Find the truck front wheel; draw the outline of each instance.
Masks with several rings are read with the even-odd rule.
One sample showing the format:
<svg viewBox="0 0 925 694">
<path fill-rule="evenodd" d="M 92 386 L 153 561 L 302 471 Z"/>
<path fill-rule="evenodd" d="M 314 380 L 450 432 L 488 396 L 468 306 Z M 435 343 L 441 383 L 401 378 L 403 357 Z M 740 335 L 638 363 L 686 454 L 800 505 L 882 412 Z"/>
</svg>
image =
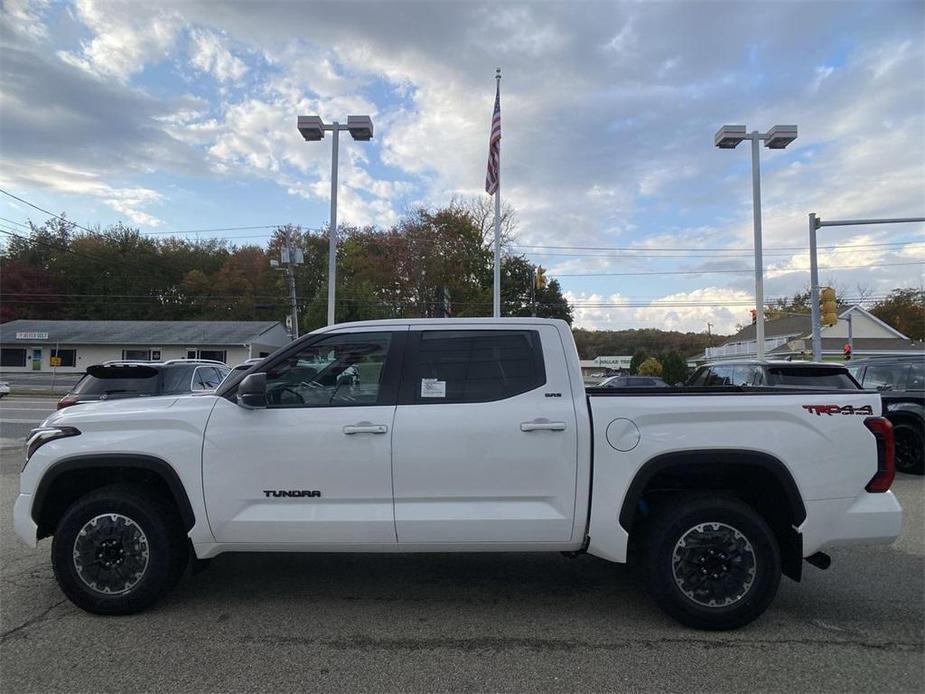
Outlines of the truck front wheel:
<svg viewBox="0 0 925 694">
<path fill-rule="evenodd" d="M 54 533 L 52 548 L 52 563 L 57 582 L 67 597 L 77 606 L 91 613 L 110 615 L 135 613 L 151 605 L 176 584 L 182 574 L 188 558 L 184 536 L 175 511 L 168 503 L 138 487 L 127 485 L 112 485 L 93 491 L 74 502 L 61 518 Z"/>
<path fill-rule="evenodd" d="M 761 516 L 751 507 L 734 497 L 713 493 L 671 497 L 654 515 L 649 525 L 645 545 L 645 558 L 649 587 L 656 601 L 670 615 L 685 625 L 700 629 L 717 630 L 733 629 L 749 623 L 765 611 L 775 596 L 781 575 L 780 551 L 775 535 Z"/>
</svg>

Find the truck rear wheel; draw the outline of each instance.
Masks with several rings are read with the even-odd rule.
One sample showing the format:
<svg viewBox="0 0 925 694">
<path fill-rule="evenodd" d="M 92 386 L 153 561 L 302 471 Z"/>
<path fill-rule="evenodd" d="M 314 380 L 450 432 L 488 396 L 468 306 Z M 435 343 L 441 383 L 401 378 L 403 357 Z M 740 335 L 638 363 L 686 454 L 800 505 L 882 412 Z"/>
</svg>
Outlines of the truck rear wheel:
<svg viewBox="0 0 925 694">
<path fill-rule="evenodd" d="M 780 551 L 775 535 L 761 516 L 753 508 L 733 497 L 714 493 L 674 497 L 657 510 L 647 532 L 645 558 L 649 588 L 658 604 L 670 615 L 685 625 L 699 629 L 718 630 L 734 629 L 753 621 L 765 611 L 775 596 L 781 575 Z"/>
<path fill-rule="evenodd" d="M 57 582 L 67 597 L 77 606 L 91 613 L 111 615 L 136 613 L 151 605 L 176 584 L 183 572 L 188 556 L 182 530 L 175 511 L 166 501 L 151 496 L 142 488 L 129 485 L 112 485 L 94 491 L 74 502 L 61 518 L 55 530 L 52 547 L 52 563 Z"/>
</svg>

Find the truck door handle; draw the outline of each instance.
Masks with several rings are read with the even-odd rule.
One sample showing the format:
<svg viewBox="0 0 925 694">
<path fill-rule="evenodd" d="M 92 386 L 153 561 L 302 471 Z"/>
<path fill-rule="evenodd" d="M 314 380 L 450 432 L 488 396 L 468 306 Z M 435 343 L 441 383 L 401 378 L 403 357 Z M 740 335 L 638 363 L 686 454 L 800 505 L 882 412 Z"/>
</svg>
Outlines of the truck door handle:
<svg viewBox="0 0 925 694">
<path fill-rule="evenodd" d="M 379 425 L 364 421 L 353 425 L 345 425 L 342 430 L 345 435 L 350 435 L 366 433 L 369 434 L 386 434 L 388 430 L 388 425 Z"/>
<path fill-rule="evenodd" d="M 564 431 L 566 428 L 566 423 L 559 421 L 551 421 L 541 418 L 527 422 L 521 422 L 520 427 L 521 431 L 525 432 L 538 431 Z"/>
</svg>

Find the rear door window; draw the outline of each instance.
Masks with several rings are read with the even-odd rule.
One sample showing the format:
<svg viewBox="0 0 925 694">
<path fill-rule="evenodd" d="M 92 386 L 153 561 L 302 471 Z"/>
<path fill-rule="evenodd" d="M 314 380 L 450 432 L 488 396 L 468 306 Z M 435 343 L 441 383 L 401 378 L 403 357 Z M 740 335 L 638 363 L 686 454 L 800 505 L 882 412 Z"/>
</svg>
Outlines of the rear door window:
<svg viewBox="0 0 925 694">
<path fill-rule="evenodd" d="M 524 330 L 436 330 L 421 332 L 414 336 L 404 372 L 402 398 L 403 403 L 471 403 L 501 400 L 527 392 L 543 385 L 546 381 L 540 338 L 536 331 Z"/>
</svg>

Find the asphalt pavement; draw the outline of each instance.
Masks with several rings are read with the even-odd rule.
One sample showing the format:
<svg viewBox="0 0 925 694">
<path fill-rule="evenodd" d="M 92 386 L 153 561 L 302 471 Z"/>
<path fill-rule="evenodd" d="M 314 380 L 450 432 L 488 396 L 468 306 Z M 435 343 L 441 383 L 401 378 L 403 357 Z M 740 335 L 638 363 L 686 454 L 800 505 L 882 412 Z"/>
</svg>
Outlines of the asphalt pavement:
<svg viewBox="0 0 925 694">
<path fill-rule="evenodd" d="M 890 547 L 856 547 L 833 551 L 833 567 L 824 572 L 808 566 L 801 585 L 784 579 L 776 601 L 762 619 L 737 632 L 711 633 L 685 629 L 662 614 L 645 595 L 643 581 L 633 569 L 585 556 L 572 559 L 555 554 L 387 555 L 355 554 L 231 554 L 218 557 L 204 573 L 186 576 L 176 590 L 157 606 L 137 616 L 104 618 L 86 614 L 65 600 L 55 583 L 49 561 L 50 539 L 33 551 L 17 541 L 11 528 L 20 452 L 4 451 L 0 489 L 0 692 L 81 692 L 496 691 L 840 691 L 922 692 L 923 688 L 923 601 L 925 558 L 923 479 L 899 475 L 895 488 L 906 510 L 904 535 Z"/>
<path fill-rule="evenodd" d="M 0 446 L 18 446 L 31 429 L 38 425 L 50 414 L 55 411 L 57 398 L 40 396 L 22 396 L 13 394 L 0 398 Z"/>
</svg>

